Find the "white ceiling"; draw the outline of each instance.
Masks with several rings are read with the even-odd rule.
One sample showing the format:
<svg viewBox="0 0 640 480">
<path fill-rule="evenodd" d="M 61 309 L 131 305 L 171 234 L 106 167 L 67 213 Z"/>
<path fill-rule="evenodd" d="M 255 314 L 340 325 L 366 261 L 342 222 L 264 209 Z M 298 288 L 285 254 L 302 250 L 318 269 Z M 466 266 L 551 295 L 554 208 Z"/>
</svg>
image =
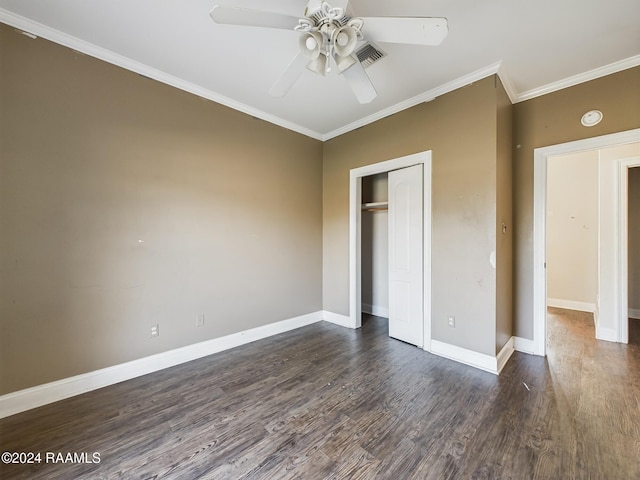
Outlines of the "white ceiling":
<svg viewBox="0 0 640 480">
<path fill-rule="evenodd" d="M 327 139 L 494 73 L 499 73 L 513 101 L 519 101 L 640 64 L 640 0 L 394 0 L 352 0 L 349 7 L 355 16 L 423 16 L 446 17 L 449 23 L 449 35 L 439 47 L 379 44 L 389 55 L 367 70 L 379 96 L 370 104 L 360 106 L 342 77 L 332 73 L 325 78 L 306 70 L 285 98 L 272 98 L 266 93 L 298 51 L 296 32 L 258 28 L 217 25 L 208 17 L 212 6 L 218 4 L 260 9 L 302 16 L 306 4 L 304 0 L 0 0 L 0 21 L 272 122 L 319 139 Z"/>
</svg>

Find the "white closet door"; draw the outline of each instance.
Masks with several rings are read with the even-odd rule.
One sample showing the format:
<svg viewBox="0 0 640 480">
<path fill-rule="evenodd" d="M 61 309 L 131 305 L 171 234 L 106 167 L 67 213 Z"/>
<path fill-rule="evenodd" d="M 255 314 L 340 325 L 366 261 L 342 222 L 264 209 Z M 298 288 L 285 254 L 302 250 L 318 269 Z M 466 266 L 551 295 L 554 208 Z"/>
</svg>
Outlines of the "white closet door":
<svg viewBox="0 0 640 480">
<path fill-rule="evenodd" d="M 423 343 L 423 165 L 416 165 L 411 167 L 389 172 L 388 190 L 389 194 L 389 336 L 422 347 Z"/>
</svg>

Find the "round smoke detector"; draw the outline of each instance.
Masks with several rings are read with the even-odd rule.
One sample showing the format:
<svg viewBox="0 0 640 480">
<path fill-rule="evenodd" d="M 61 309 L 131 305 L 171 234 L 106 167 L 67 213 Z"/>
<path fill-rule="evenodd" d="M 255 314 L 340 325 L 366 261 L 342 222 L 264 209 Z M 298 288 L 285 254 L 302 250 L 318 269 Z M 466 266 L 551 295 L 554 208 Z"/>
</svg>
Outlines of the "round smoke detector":
<svg viewBox="0 0 640 480">
<path fill-rule="evenodd" d="M 597 125 L 602 120 L 603 116 L 602 112 L 598 110 L 593 110 L 584 114 L 581 119 L 581 124 L 586 127 L 591 127 Z"/>
</svg>

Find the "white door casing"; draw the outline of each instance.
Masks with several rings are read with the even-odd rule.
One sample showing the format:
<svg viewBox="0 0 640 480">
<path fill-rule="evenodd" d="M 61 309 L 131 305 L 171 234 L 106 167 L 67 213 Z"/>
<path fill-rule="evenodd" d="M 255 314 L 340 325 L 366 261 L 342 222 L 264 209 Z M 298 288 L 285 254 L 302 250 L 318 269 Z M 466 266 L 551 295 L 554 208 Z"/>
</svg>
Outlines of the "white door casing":
<svg viewBox="0 0 640 480">
<path fill-rule="evenodd" d="M 422 166 L 421 164 L 389 172 L 388 190 L 389 194 L 389 336 L 422 347 L 423 341 L 423 201 Z"/>
<path fill-rule="evenodd" d="M 349 316 L 343 324 L 351 328 L 359 328 L 361 324 L 361 233 L 360 229 L 361 217 L 361 193 L 362 177 L 395 170 L 421 164 L 423 171 L 423 261 L 423 291 L 422 295 L 423 315 L 423 337 L 422 348 L 426 351 L 431 351 L 431 198 L 432 154 L 431 150 L 417 153 L 357 168 L 350 170 L 350 175 L 349 256 Z"/>
<path fill-rule="evenodd" d="M 547 160 L 550 156 L 564 155 L 589 150 L 606 148 L 640 141 L 640 129 L 627 131 L 534 149 L 533 262 L 533 330 L 534 354 L 546 356 L 546 304 L 547 300 L 546 283 L 546 190 Z M 601 290 L 603 254 L 612 254 L 613 260 L 607 262 L 607 268 L 613 272 L 606 278 L 613 292 L 611 296 L 616 299 L 611 305 L 618 305 L 626 291 L 626 280 L 623 276 L 626 269 L 622 252 L 626 248 L 622 240 L 623 236 L 619 234 L 621 221 L 618 215 L 622 215 L 622 209 L 617 210 L 621 182 L 616 177 L 611 184 L 615 199 L 614 212 L 618 211 L 611 234 L 615 237 L 613 250 L 604 252 L 601 239 L 599 247 L 599 297 L 601 297 Z M 615 311 L 611 309 L 601 310 L 602 298 L 598 302 L 599 316 L 606 315 L 614 319 L 615 325 L 610 340 L 624 343 L 627 335 L 627 312 L 619 308 Z M 603 174 L 601 161 L 600 168 L 600 179 Z M 620 162 L 617 167 L 622 169 Z M 611 172 L 613 178 L 616 172 Z M 598 229 L 602 231 L 602 224 Z"/>
</svg>

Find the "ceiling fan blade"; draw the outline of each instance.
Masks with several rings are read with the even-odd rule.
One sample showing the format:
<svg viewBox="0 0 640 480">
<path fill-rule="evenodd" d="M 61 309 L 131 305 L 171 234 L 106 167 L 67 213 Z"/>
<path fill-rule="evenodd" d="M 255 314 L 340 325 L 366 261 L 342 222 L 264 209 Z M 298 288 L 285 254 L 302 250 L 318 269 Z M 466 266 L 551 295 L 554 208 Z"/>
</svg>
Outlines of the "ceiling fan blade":
<svg viewBox="0 0 640 480">
<path fill-rule="evenodd" d="M 309 60 L 303 53 L 299 53 L 289 64 L 278 80 L 276 82 L 269 91 L 269 95 L 276 97 L 284 97 L 286 94 L 298 79 L 304 70 Z"/>
<path fill-rule="evenodd" d="M 360 62 L 361 61 L 356 61 L 356 63 L 342 73 L 357 99 L 359 103 L 364 104 L 370 103 L 377 95 L 376 90 Z"/>
<path fill-rule="evenodd" d="M 215 5 L 210 12 L 210 16 L 216 23 L 222 24 L 261 27 L 293 30 L 299 23 L 299 18 L 272 12 L 234 7 Z"/>
<path fill-rule="evenodd" d="M 364 25 L 362 29 L 362 33 L 367 39 L 375 42 L 390 43 L 410 44 L 434 46 L 439 45 L 447 35 L 448 31 L 448 23 L 446 18 L 435 17 L 362 17 Z"/>
</svg>

